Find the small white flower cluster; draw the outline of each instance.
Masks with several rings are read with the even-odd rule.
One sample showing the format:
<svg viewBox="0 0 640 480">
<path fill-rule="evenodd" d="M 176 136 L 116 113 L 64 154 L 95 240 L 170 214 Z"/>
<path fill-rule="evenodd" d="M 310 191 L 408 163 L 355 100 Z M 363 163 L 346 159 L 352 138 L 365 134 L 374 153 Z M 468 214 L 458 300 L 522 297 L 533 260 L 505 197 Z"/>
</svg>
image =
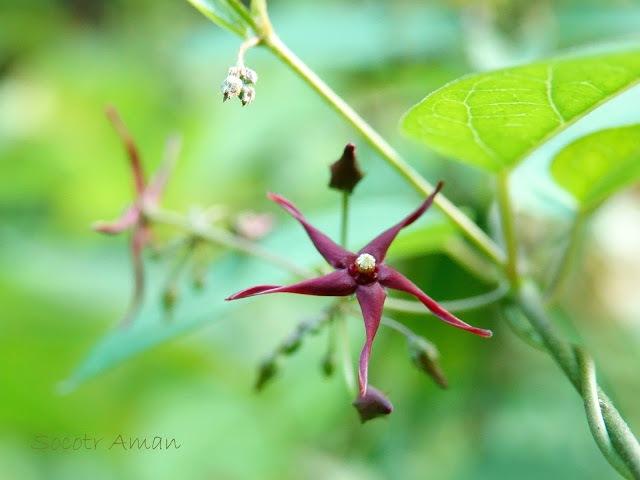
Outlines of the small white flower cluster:
<svg viewBox="0 0 640 480">
<path fill-rule="evenodd" d="M 238 97 L 241 101 L 243 106 L 251 103 L 255 98 L 255 90 L 252 85 L 257 84 L 258 76 L 256 72 L 248 68 L 235 66 L 229 68 L 228 75 L 221 86 L 221 91 L 223 95 L 223 102 L 234 97 Z"/>
</svg>

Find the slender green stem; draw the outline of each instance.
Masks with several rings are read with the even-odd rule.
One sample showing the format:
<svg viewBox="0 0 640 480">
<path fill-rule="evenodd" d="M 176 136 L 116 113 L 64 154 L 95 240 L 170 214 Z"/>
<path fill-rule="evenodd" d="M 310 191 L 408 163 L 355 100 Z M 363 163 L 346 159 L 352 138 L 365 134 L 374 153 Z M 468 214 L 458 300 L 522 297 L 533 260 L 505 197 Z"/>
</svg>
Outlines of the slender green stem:
<svg viewBox="0 0 640 480">
<path fill-rule="evenodd" d="M 418 336 L 407 327 L 401 323 L 388 317 L 383 316 L 381 319 L 381 324 L 382 324 L 394 330 L 395 330 L 403 335 L 408 338 Z"/>
<path fill-rule="evenodd" d="M 264 43 L 274 54 L 297 74 L 336 110 L 385 158 L 387 162 L 409 182 L 417 191 L 426 196 L 433 192 L 434 187 L 428 182 L 412 167 L 361 117 L 286 46 L 273 32 L 272 33 L 264 38 Z M 443 195 L 439 193 L 434 202 L 465 234 L 475 245 L 497 264 L 502 265 L 506 262 L 505 254 L 495 242 L 470 219 Z"/>
<path fill-rule="evenodd" d="M 593 364 L 586 365 L 586 351 L 581 349 L 577 352 L 573 346 L 567 342 L 555 328 L 549 319 L 543 307 L 542 299 L 536 287 L 532 284 L 527 282 L 522 284 L 518 290 L 517 300 L 520 307 L 534 329 L 540 336 L 546 348 L 579 393 L 583 396 L 589 422 L 593 432 L 593 428 L 598 426 L 598 421 L 594 416 L 593 409 L 598 408 L 603 419 L 609 441 L 616 453 L 624 463 L 634 479 L 640 480 L 640 445 L 627 424 L 606 394 L 599 386 L 584 385 L 584 381 L 595 382 Z M 594 436 L 600 448 L 602 430 L 597 429 Z M 605 453 L 605 458 L 617 469 L 616 460 L 612 460 Z"/>
<path fill-rule="evenodd" d="M 349 198 L 349 193 L 343 191 L 342 200 L 341 228 L 341 246 L 346 249 L 347 247 L 348 218 Z"/>
<path fill-rule="evenodd" d="M 278 266 L 295 275 L 305 278 L 311 278 L 314 276 L 312 272 L 299 266 L 251 241 L 222 229 L 203 223 L 197 222 L 176 212 L 154 208 L 145 210 L 145 217 L 154 222 L 170 225 L 191 233 L 198 237 L 223 246 L 232 250 L 241 251 L 264 260 Z"/>
<path fill-rule="evenodd" d="M 507 250 L 507 262 L 505 266 L 505 272 L 510 281 L 513 286 L 517 286 L 519 282 L 518 267 L 518 249 L 517 234 L 515 228 L 514 215 L 510 200 L 508 176 L 510 172 L 506 172 L 496 175 L 497 198 L 500 214 L 502 230 Z"/>
<path fill-rule="evenodd" d="M 472 297 L 456 300 L 439 302 L 440 306 L 446 310 L 454 312 L 466 311 L 480 308 L 494 303 L 505 297 L 505 295 L 509 292 L 509 288 L 506 284 L 502 284 L 494 290 L 484 294 Z M 411 313 L 430 314 L 431 312 L 421 303 L 416 301 L 393 298 L 388 297 L 385 302 L 385 308 L 392 310 Z"/>
<path fill-rule="evenodd" d="M 354 397 L 358 395 L 358 390 L 356 385 L 355 376 L 353 370 L 350 350 L 348 328 L 346 317 L 340 313 L 335 320 L 339 322 L 340 334 L 340 339 L 343 373 L 347 387 L 352 396 Z"/>
<path fill-rule="evenodd" d="M 585 216 L 579 212 L 574 219 L 572 227 L 568 237 L 567 244 L 558 263 L 544 296 L 546 304 L 551 304 L 561 293 L 567 277 L 573 265 L 573 263 L 584 223 Z"/>
</svg>

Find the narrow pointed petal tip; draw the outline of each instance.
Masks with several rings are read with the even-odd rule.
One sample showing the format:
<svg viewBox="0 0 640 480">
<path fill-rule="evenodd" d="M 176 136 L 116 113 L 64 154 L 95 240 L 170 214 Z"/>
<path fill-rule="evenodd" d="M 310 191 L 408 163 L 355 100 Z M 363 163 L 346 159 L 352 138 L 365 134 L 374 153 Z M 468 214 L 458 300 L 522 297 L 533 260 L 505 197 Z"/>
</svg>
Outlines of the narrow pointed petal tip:
<svg viewBox="0 0 640 480">
<path fill-rule="evenodd" d="M 329 264 L 335 268 L 345 268 L 351 261 L 355 260 L 354 254 L 346 250 L 338 245 L 326 235 L 311 225 L 302 214 L 290 201 L 283 197 L 274 193 L 268 192 L 267 197 L 277 203 L 300 222 L 317 250 Z"/>
<path fill-rule="evenodd" d="M 374 387 L 370 386 L 367 391 L 367 393 L 356 398 L 352 403 L 358 412 L 361 422 L 364 423 L 372 419 L 388 415 L 393 412 L 393 405 L 385 395 Z"/>
</svg>

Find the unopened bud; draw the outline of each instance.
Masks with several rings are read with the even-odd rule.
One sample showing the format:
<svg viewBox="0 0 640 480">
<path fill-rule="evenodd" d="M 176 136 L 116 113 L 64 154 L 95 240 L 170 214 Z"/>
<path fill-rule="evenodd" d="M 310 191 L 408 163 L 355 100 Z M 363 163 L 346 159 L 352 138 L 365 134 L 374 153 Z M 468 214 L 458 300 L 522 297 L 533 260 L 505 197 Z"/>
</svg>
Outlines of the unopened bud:
<svg viewBox="0 0 640 480">
<path fill-rule="evenodd" d="M 448 389 L 448 382 L 438 362 L 438 352 L 435 346 L 419 336 L 408 337 L 408 347 L 412 361 L 416 367 L 427 374 L 443 389 Z"/>
<path fill-rule="evenodd" d="M 242 80 L 243 80 L 245 84 L 256 84 L 258 80 L 258 76 L 256 72 L 254 70 L 244 67 L 239 71 L 239 75 Z"/>
<path fill-rule="evenodd" d="M 223 102 L 227 100 L 235 97 L 241 94 L 243 86 L 243 82 L 237 77 L 233 75 L 228 75 L 221 85 L 221 91 L 223 95 Z"/>
<path fill-rule="evenodd" d="M 268 358 L 261 363 L 258 368 L 258 376 L 254 387 L 256 391 L 261 391 L 267 383 L 271 381 L 277 373 L 278 367 L 275 358 Z"/>
<path fill-rule="evenodd" d="M 349 194 L 351 194 L 356 185 L 365 176 L 362 171 L 356 158 L 355 147 L 354 143 L 349 143 L 345 148 L 343 154 L 337 161 L 330 165 L 331 175 L 329 187 L 343 191 Z"/>
<path fill-rule="evenodd" d="M 253 102 L 255 98 L 255 90 L 253 87 L 249 86 L 244 86 L 241 90 L 240 95 L 240 99 L 242 103 L 243 106 L 247 105 Z"/>
<path fill-rule="evenodd" d="M 298 332 L 294 332 L 280 347 L 280 352 L 285 355 L 290 355 L 296 352 L 300 347 L 302 343 L 302 335 Z"/>
<path fill-rule="evenodd" d="M 335 370 L 335 360 L 333 352 L 330 349 L 323 358 L 321 366 L 322 371 L 326 377 L 332 376 Z"/>
<path fill-rule="evenodd" d="M 169 285 L 165 290 L 162 297 L 163 307 L 166 312 L 171 312 L 177 301 L 178 297 L 178 290 L 176 285 Z"/>
<path fill-rule="evenodd" d="M 393 406 L 387 397 L 377 389 L 369 385 L 366 394 L 357 398 L 352 402 L 358 413 L 362 423 L 372 419 L 390 414 L 393 410 Z"/>
<path fill-rule="evenodd" d="M 232 76 L 239 77 L 239 70 L 237 66 L 231 66 L 228 71 L 228 75 Z"/>
</svg>

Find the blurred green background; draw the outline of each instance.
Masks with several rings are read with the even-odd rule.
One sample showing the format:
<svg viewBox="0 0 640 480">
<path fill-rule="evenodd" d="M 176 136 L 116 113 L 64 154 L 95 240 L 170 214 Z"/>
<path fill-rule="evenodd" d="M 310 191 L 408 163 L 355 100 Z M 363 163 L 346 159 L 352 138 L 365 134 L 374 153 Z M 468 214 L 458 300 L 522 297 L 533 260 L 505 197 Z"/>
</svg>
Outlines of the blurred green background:
<svg viewBox="0 0 640 480">
<path fill-rule="evenodd" d="M 197 204 L 273 213 L 277 228 L 290 220 L 264 197 L 267 190 L 283 193 L 311 216 L 320 211 L 334 219 L 337 233 L 339 196 L 327 190 L 328 167 L 348 141 L 355 141 L 367 178 L 356 190 L 355 201 L 398 199 L 410 206 L 420 199 L 349 127 L 304 84 L 266 51 L 251 49 L 245 62 L 260 74 L 255 104 L 242 109 L 237 101 L 222 104 L 219 89 L 241 40 L 209 22 L 186 2 L 49 0 L 33 1 L 4 0 L 0 6 L 0 418 L 0 461 L 3 479 L 131 478 L 256 479 L 416 479 L 593 479 L 616 478 L 590 437 L 579 397 L 547 356 L 525 345 L 504 325 L 495 307 L 464 314 L 465 322 L 495 330 L 491 341 L 474 338 L 424 315 L 396 317 L 438 345 L 451 390 L 443 391 L 410 364 L 403 337 L 383 327 L 378 334 L 371 361 L 370 382 L 389 394 L 396 410 L 388 418 L 360 425 L 340 375 L 324 378 L 319 365 L 326 348 L 326 332 L 306 340 L 300 352 L 285 361 L 280 375 L 262 394 L 252 392 L 256 366 L 305 316 L 319 311 L 328 301 L 309 297 L 277 296 L 252 300 L 106 372 L 62 396 L 58 386 L 124 313 L 132 289 L 126 235 L 108 238 L 90 231 L 93 220 L 115 218 L 131 199 L 131 181 L 122 146 L 103 114 L 107 102 L 116 105 L 136 138 L 148 173 L 158 164 L 167 135 L 176 130 L 184 136 L 184 148 L 162 204 L 183 212 Z M 397 123 L 403 113 L 432 90 L 468 72 L 509 65 L 585 43 L 610 40 L 638 31 L 640 7 L 636 2 L 419 2 L 415 1 L 301 2 L 281 0 L 270 3 L 272 22 L 283 40 L 412 161 L 427 178 L 447 180 L 446 194 L 491 229 L 492 184 L 483 173 L 436 156 L 399 135 Z M 583 256 L 555 317 L 568 336 L 589 346 L 600 367 L 600 376 L 636 433 L 640 430 L 639 381 L 640 307 L 637 298 L 640 234 L 629 219 L 640 217 L 640 192 L 628 191 L 604 208 L 592 222 L 582 246 Z M 489 289 L 442 254 L 393 263 L 439 301 L 483 293 Z M 521 212 L 531 245 L 553 244 L 564 220 L 534 211 Z M 34 437 L 84 437 L 105 439 L 96 451 L 33 450 Z M 124 451 L 107 447 L 118 437 L 175 438 L 180 450 Z M 306 249 L 307 263 L 319 260 L 300 228 L 273 248 L 286 255 L 290 242 Z M 195 294 L 203 305 L 216 305 L 232 291 L 211 287 Z M 359 320 L 350 322 L 354 362 L 361 345 L 362 326 Z M 379 231 L 408 212 L 380 216 Z M 152 271 L 161 281 L 166 266 L 158 261 Z M 240 279 L 247 287 L 259 282 L 248 274 Z M 210 276 L 219 275 L 214 260 Z"/>
</svg>

